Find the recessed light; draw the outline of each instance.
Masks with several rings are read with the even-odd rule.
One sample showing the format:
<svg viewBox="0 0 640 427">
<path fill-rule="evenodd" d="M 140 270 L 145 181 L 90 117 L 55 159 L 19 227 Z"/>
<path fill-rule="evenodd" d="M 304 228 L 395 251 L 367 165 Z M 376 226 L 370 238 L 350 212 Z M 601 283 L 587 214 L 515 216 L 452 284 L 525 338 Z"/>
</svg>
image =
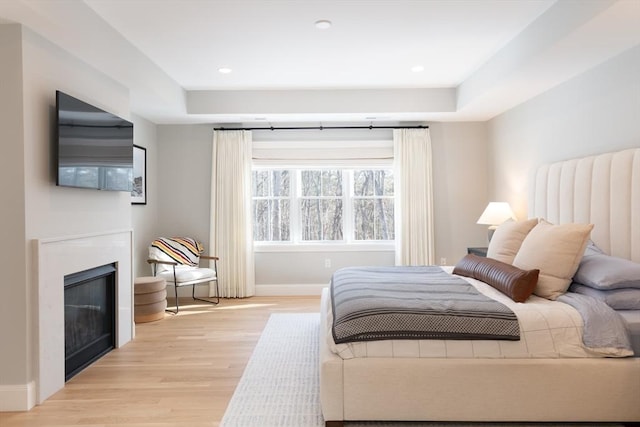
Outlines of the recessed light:
<svg viewBox="0 0 640 427">
<path fill-rule="evenodd" d="M 322 30 L 330 28 L 332 26 L 332 22 L 328 20 L 318 20 L 314 24 L 317 29 L 321 29 Z"/>
<path fill-rule="evenodd" d="M 424 66 L 420 65 L 416 65 L 411 68 L 411 71 L 415 73 L 424 71 Z"/>
<path fill-rule="evenodd" d="M 232 72 L 232 70 L 231 68 L 223 67 L 218 69 L 218 72 L 224 74 L 228 74 Z"/>
</svg>

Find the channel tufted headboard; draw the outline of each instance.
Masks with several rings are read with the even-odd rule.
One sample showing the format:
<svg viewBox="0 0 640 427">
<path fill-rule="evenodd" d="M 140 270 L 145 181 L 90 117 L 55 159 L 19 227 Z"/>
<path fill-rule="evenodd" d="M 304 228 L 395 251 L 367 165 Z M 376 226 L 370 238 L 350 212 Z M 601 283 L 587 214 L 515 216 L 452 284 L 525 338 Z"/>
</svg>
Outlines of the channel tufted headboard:
<svg viewBox="0 0 640 427">
<path fill-rule="evenodd" d="M 554 223 L 566 223 L 570 222 L 591 223 L 595 225 L 591 236 L 596 245 L 611 255 L 640 262 L 640 147 L 616 152 L 559 162 L 542 166 L 537 170 L 535 183 L 532 216 L 545 218 Z"/>
</svg>

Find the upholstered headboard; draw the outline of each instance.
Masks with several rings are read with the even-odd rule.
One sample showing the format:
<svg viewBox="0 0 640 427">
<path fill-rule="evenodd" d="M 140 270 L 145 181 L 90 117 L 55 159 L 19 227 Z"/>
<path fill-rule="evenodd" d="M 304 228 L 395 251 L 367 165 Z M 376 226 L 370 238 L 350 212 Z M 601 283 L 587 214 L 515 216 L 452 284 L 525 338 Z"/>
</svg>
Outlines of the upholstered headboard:
<svg viewBox="0 0 640 427">
<path fill-rule="evenodd" d="M 554 223 L 566 223 L 570 222 L 591 223 L 595 225 L 591 236 L 596 245 L 611 255 L 640 262 L 640 147 L 621 151 L 565 161 L 542 166 L 537 171 L 535 183 L 532 216 L 545 218 Z"/>
</svg>

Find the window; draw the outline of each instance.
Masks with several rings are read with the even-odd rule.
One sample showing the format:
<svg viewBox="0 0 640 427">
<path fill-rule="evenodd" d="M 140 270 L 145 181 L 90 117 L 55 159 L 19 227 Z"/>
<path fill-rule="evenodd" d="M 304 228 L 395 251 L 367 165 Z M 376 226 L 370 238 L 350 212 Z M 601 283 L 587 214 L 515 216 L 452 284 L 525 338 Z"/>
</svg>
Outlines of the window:
<svg viewBox="0 0 640 427">
<path fill-rule="evenodd" d="M 253 169 L 253 180 L 254 242 L 287 242 L 291 243 L 320 242 L 349 243 L 363 241 L 394 241 L 394 187 L 392 171 L 387 169 L 342 169 L 311 168 L 307 169 Z"/>
<path fill-rule="evenodd" d="M 290 215 L 291 197 L 290 170 L 254 170 L 252 180 L 252 187 L 254 222 L 254 241 L 291 241 Z"/>
<path fill-rule="evenodd" d="M 387 170 L 354 170 L 353 175 L 353 210 L 354 240 L 394 240 L 394 185 L 392 172 Z"/>
<path fill-rule="evenodd" d="M 343 226 L 342 222 L 343 214 L 343 187 L 342 170 L 303 170 L 298 172 L 301 191 L 299 199 L 300 213 L 301 241 L 338 241 L 343 240 Z"/>
</svg>

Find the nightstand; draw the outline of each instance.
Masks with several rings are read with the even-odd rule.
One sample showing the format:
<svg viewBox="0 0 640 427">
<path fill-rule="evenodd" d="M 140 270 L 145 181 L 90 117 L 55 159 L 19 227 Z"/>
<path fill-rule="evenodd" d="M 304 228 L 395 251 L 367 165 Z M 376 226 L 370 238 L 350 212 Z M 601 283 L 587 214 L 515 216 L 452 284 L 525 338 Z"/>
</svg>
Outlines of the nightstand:
<svg viewBox="0 0 640 427">
<path fill-rule="evenodd" d="M 469 247 L 468 249 L 467 247 L 468 253 L 468 254 L 472 254 L 483 257 L 486 257 L 488 248 L 486 247 Z"/>
</svg>

